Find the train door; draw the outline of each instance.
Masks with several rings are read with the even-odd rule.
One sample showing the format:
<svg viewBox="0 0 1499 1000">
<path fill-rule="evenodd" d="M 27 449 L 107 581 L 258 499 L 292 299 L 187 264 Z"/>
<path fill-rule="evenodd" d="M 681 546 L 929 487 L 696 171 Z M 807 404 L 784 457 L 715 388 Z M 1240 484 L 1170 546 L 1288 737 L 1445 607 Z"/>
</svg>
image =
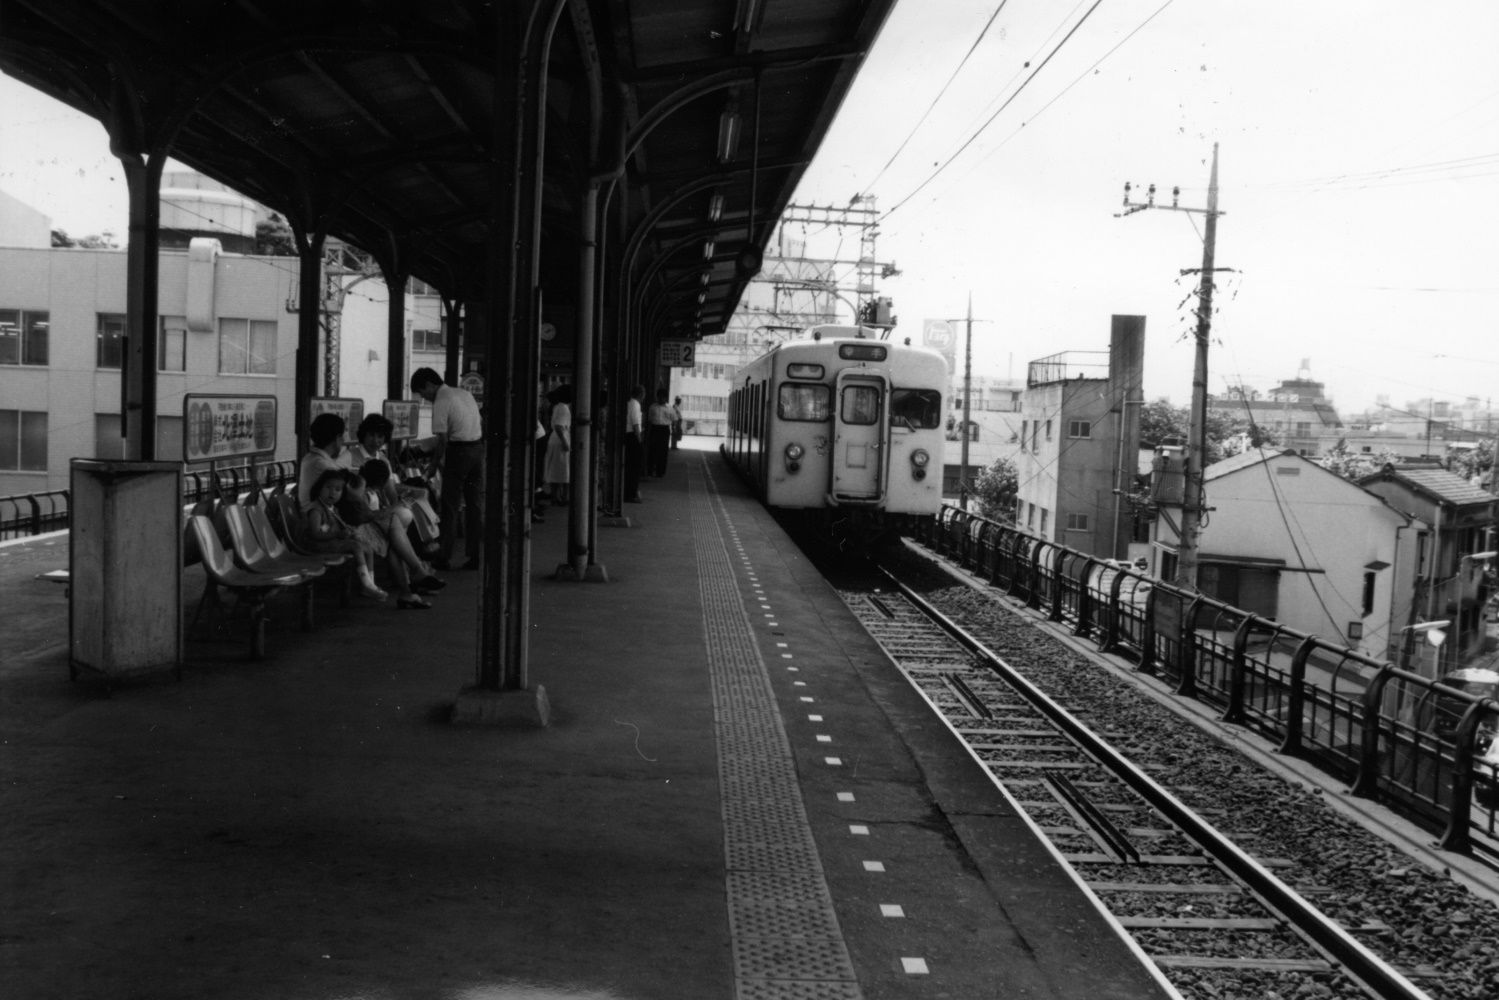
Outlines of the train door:
<svg viewBox="0 0 1499 1000">
<path fill-rule="evenodd" d="M 884 444 L 885 430 L 884 412 L 888 387 L 886 379 L 881 375 L 858 369 L 845 369 L 837 374 L 831 492 L 834 499 L 841 502 L 877 502 L 883 495 Z"/>
</svg>

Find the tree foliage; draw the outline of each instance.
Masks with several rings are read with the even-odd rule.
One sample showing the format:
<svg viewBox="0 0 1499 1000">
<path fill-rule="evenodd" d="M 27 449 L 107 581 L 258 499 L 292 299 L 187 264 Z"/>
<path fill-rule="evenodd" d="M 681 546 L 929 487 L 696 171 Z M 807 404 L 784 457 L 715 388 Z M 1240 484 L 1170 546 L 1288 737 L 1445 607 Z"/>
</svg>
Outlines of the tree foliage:
<svg viewBox="0 0 1499 1000">
<path fill-rule="evenodd" d="M 66 230 L 58 228 L 50 231 L 51 246 L 55 248 L 59 247 L 66 248 L 72 247 L 94 249 L 118 249 L 120 245 L 116 242 L 114 233 L 107 231 L 100 234 L 92 234 L 78 238 L 70 237 Z"/>
<path fill-rule="evenodd" d="M 256 226 L 254 253 L 258 255 L 277 256 L 297 256 L 297 251 L 294 236 L 291 228 L 281 216 L 272 213 L 268 219 L 258 222 Z"/>
<path fill-rule="evenodd" d="M 1252 423 L 1247 414 L 1229 414 L 1221 410 L 1208 409 L 1205 426 L 1206 463 L 1210 464 L 1250 448 L 1276 446 L 1277 440 L 1267 430 Z M 1161 397 L 1144 404 L 1141 408 L 1140 443 L 1142 447 L 1155 448 L 1171 437 L 1185 444 L 1190 433 L 1190 414 L 1187 406 L 1173 406 L 1167 398 Z"/>
<path fill-rule="evenodd" d="M 1494 467 L 1495 447 L 1494 441 L 1485 439 L 1478 442 L 1473 449 L 1450 450 L 1446 463 L 1449 470 L 1467 479 L 1485 475 Z"/>
<path fill-rule="evenodd" d="M 1018 471 L 1014 463 L 1006 458 L 999 458 L 990 467 L 980 474 L 975 483 L 973 493 L 980 516 L 1003 523 L 1014 523 L 1018 484 Z"/>
<path fill-rule="evenodd" d="M 1340 439 L 1337 444 L 1316 459 L 1319 466 L 1334 472 L 1344 478 L 1355 482 L 1382 469 L 1385 464 L 1399 461 L 1398 457 L 1387 449 L 1377 453 L 1354 452 L 1349 447 L 1345 439 Z"/>
</svg>

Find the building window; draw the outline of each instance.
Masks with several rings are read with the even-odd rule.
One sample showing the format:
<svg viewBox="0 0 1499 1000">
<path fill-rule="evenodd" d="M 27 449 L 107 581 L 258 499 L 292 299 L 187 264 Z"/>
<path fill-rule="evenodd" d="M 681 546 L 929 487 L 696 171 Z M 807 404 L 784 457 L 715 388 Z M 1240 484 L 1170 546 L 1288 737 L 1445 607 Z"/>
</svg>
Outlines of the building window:
<svg viewBox="0 0 1499 1000">
<path fill-rule="evenodd" d="M 1084 439 L 1091 438 L 1091 421 L 1081 420 L 1069 420 L 1068 435 L 1069 438 L 1079 438 Z"/>
<path fill-rule="evenodd" d="M 1049 442 L 1052 440 L 1052 421 L 1048 419 L 1045 424 L 1045 440 Z"/>
<path fill-rule="evenodd" d="M 187 339 L 187 323 L 184 317 L 161 317 L 158 336 L 157 355 L 158 370 L 166 372 L 185 372 L 185 347 Z"/>
<path fill-rule="evenodd" d="M 1089 514 L 1084 513 L 1069 513 L 1066 517 L 1066 527 L 1068 531 L 1085 531 L 1089 530 L 1090 524 Z"/>
<path fill-rule="evenodd" d="M 19 365 L 48 365 L 49 313 L 45 311 L 29 311 L 9 309 L 0 309 L 0 364 Z"/>
<path fill-rule="evenodd" d="M 1028 503 L 1027 507 L 1026 526 L 1028 530 L 1034 528 L 1034 523 L 1036 511 L 1036 506 L 1032 503 Z"/>
<path fill-rule="evenodd" d="M 1040 512 L 1039 529 L 1038 533 L 1043 537 L 1047 537 L 1048 521 L 1049 510 L 1042 508 Z"/>
<path fill-rule="evenodd" d="M 1038 437 L 1040 426 L 1039 420 L 1031 424 L 1031 451 L 1036 452 L 1038 448 Z"/>
<path fill-rule="evenodd" d="M 412 330 L 412 338 L 411 347 L 413 351 L 437 352 L 445 350 L 446 341 L 442 330 L 426 329 L 424 330 Z"/>
<path fill-rule="evenodd" d="M 277 325 L 274 321 L 256 321 L 241 319 L 220 319 L 220 374 L 276 374 L 275 350 Z"/>
<path fill-rule="evenodd" d="M 47 413 L 38 411 L 0 410 L 0 470 L 45 472 L 47 468 Z"/>
<path fill-rule="evenodd" d="M 1020 448 L 1022 451 L 1026 450 L 1026 440 L 1029 427 L 1029 423 L 1027 420 L 1023 420 L 1020 435 Z"/>
<path fill-rule="evenodd" d="M 97 349 L 96 354 L 96 367 L 103 369 L 122 369 L 126 331 L 126 316 L 118 314 L 98 314 L 96 332 Z"/>
<path fill-rule="evenodd" d="M 1366 617 L 1373 613 L 1374 607 L 1376 573 L 1371 571 L 1365 573 L 1363 579 L 1362 604 L 1362 615 Z"/>
</svg>

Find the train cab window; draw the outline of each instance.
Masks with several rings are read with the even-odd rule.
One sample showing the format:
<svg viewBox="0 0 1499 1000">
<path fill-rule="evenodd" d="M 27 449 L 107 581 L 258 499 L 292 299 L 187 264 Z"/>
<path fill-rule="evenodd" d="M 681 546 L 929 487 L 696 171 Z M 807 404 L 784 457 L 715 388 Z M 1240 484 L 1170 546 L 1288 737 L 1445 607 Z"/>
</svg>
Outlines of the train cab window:
<svg viewBox="0 0 1499 1000">
<path fill-rule="evenodd" d="M 881 392 L 877 386 L 850 384 L 843 387 L 839 402 L 841 418 L 844 424 L 857 425 L 872 425 L 879 422 L 881 414 Z"/>
<path fill-rule="evenodd" d="M 941 395 L 939 390 L 929 389 L 894 389 L 891 394 L 890 409 L 890 423 L 894 426 L 905 427 L 913 430 L 937 428 L 941 421 Z"/>
<path fill-rule="evenodd" d="M 779 387 L 778 406 L 778 415 L 782 420 L 820 422 L 827 421 L 830 415 L 831 392 L 828 385 L 784 383 Z"/>
</svg>

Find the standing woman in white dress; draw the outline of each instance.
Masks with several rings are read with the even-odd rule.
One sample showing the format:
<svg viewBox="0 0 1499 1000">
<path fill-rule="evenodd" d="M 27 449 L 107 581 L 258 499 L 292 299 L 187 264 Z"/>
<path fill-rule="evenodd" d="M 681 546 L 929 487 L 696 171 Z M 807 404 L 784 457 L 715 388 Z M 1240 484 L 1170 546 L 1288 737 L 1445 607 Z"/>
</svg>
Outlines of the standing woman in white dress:
<svg viewBox="0 0 1499 1000">
<path fill-rule="evenodd" d="M 552 404 L 551 428 L 546 447 L 545 480 L 551 492 L 551 500 L 554 505 L 566 505 L 569 501 L 569 473 L 571 442 L 571 404 L 574 399 L 571 385 L 561 385 L 547 395 Z"/>
</svg>

